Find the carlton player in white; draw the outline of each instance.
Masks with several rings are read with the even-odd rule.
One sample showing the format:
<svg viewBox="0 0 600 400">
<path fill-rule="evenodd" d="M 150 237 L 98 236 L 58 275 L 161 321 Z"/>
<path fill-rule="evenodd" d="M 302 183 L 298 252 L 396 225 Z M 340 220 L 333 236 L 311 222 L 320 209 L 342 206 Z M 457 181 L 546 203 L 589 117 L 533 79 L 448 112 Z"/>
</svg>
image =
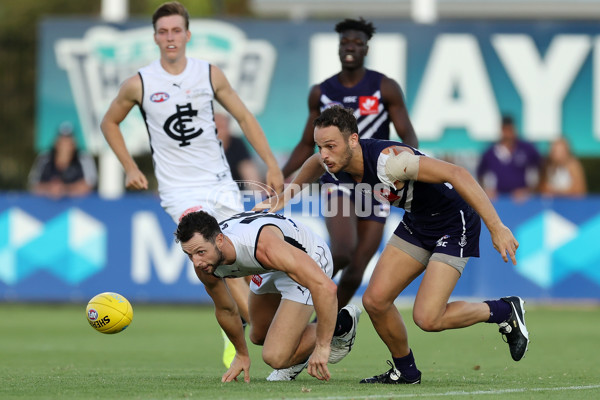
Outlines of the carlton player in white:
<svg viewBox="0 0 600 400">
<path fill-rule="evenodd" d="M 213 99 L 218 101 L 237 121 L 248 140 L 267 166 L 266 184 L 279 193 L 283 187 L 283 177 L 259 124 L 243 103 L 219 68 L 204 61 L 186 57 L 186 45 L 191 37 L 188 12 L 179 2 L 170 2 L 160 6 L 153 15 L 154 39 L 160 50 L 160 59 L 141 69 L 138 73 L 125 81 L 106 113 L 101 124 L 103 135 L 125 169 L 127 188 L 141 190 L 149 188 L 147 178 L 140 170 L 126 147 L 119 125 L 136 104 L 140 109 L 148 130 L 158 188 L 162 206 L 176 223 L 184 211 L 192 207 L 197 207 L 205 210 L 221 220 L 243 210 L 238 187 L 234 182 L 220 142 L 217 137 L 214 121 Z M 247 317 L 247 284 L 238 280 L 230 280 L 229 285 L 233 292 L 243 317 Z M 227 367 L 231 360 L 223 359 Z"/>
<path fill-rule="evenodd" d="M 321 380 L 330 380 L 327 363 L 336 363 L 348 354 L 354 342 L 360 310 L 355 305 L 348 305 L 337 313 L 336 285 L 331 279 L 333 263 L 329 248 L 324 240 L 296 221 L 277 214 L 249 212 L 239 214 L 218 224 L 214 217 L 203 211 L 196 211 L 183 216 L 175 234 L 183 250 L 193 262 L 196 273 L 214 302 L 217 320 L 235 346 L 237 353 L 229 369 L 222 377 L 223 382 L 233 381 L 243 370 L 245 380 L 249 382 L 250 360 L 243 330 L 235 304 L 223 282 L 224 277 L 253 275 L 249 305 L 251 328 L 249 336 L 254 344 L 263 345 L 262 355 L 265 362 L 276 369 L 266 379 L 271 381 L 292 380 L 307 366 L 309 374 Z M 317 316 L 317 323 L 309 323 L 314 310 Z"/>
</svg>

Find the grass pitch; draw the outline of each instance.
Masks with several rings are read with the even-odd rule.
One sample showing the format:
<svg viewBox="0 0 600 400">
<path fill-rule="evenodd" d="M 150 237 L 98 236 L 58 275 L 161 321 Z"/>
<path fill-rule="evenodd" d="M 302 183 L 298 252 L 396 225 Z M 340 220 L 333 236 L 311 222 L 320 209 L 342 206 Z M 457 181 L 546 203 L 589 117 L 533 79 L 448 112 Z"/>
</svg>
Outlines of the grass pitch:
<svg viewBox="0 0 600 400">
<path fill-rule="evenodd" d="M 249 344 L 252 360 L 251 383 L 235 382 L 223 385 L 219 380 L 224 370 L 221 361 L 222 341 L 212 308 L 199 306 L 134 304 L 134 319 L 127 331 L 114 335 L 99 334 L 89 326 L 85 317 L 85 305 L 0 304 L 0 399 L 7 399 L 337 399 L 381 399 L 414 398 L 471 399 L 600 399 L 600 307 L 527 307 L 526 319 L 532 340 L 527 356 L 518 363 L 513 361 L 495 326 L 483 324 L 463 329 L 438 333 L 423 333 L 412 322 L 410 310 L 401 311 L 408 325 L 410 342 L 423 378 L 422 385 L 359 385 L 359 379 L 386 371 L 389 355 L 374 330 L 366 313 L 362 315 L 354 349 L 341 363 L 329 366 L 333 376 L 331 382 L 320 382 L 303 372 L 294 382 L 266 382 L 265 378 L 271 370 L 261 359 L 259 347 Z"/>
</svg>

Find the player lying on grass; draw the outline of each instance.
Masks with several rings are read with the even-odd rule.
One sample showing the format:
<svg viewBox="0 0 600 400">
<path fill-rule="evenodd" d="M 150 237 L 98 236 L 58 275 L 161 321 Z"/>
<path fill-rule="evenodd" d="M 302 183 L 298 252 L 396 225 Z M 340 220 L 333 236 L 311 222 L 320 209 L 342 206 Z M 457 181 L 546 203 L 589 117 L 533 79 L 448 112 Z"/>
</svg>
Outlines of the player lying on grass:
<svg viewBox="0 0 600 400">
<path fill-rule="evenodd" d="M 243 370 L 246 383 L 250 381 L 250 359 L 243 329 L 237 307 L 222 278 L 253 275 L 249 300 L 250 340 L 255 344 L 263 346 L 262 359 L 275 369 L 267 379 L 271 381 L 292 380 L 306 367 L 309 374 L 321 380 L 330 380 L 327 363 L 336 363 L 348 354 L 354 343 L 360 310 L 355 305 L 348 305 L 337 313 L 336 285 L 331 279 L 333 265 L 329 248 L 324 240 L 299 223 L 277 214 L 246 212 L 217 223 L 216 219 L 204 211 L 194 211 L 183 216 L 175 233 L 176 239 L 193 263 L 196 273 L 214 302 L 217 320 L 236 348 L 236 355 L 229 369 L 222 377 L 223 382 L 234 381 Z M 309 323 L 314 310 L 319 322 Z"/>
<path fill-rule="evenodd" d="M 302 184 L 312 182 L 325 172 L 329 173 L 338 184 L 348 184 L 406 211 L 403 219 L 394 232 L 377 263 L 363 298 L 363 304 L 377 332 L 388 348 L 393 359 L 390 370 L 383 374 L 364 379 L 360 383 L 421 383 L 421 376 L 408 343 L 407 331 L 401 316 L 394 304 L 394 300 L 415 278 L 424 273 L 414 304 L 413 319 L 421 329 L 432 332 L 466 327 L 481 322 L 498 323 L 502 334 L 506 336 L 512 358 L 517 362 L 525 355 L 529 341 L 524 316 L 523 300 L 516 296 L 476 303 L 461 301 L 447 302 L 469 258 L 479 256 L 480 216 L 489 229 L 494 246 L 506 263 L 509 257 L 516 264 L 515 254 L 518 244 L 512 233 L 502 222 L 484 191 L 464 168 L 426 156 L 414 148 L 398 142 L 358 138 L 356 120 L 351 110 L 336 105 L 324 111 L 314 122 L 314 135 L 319 152 L 307 160 L 294 180 L 281 195 L 259 204 L 256 208 L 267 207 L 274 211 L 283 208 L 285 202 L 294 196 Z"/>
</svg>

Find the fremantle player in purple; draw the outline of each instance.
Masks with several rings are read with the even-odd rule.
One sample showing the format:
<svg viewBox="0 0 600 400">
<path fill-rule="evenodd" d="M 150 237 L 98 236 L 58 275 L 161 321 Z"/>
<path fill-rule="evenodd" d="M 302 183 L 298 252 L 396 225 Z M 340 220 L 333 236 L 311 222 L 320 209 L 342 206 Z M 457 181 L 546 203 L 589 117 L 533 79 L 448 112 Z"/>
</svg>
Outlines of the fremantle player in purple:
<svg viewBox="0 0 600 400">
<path fill-rule="evenodd" d="M 448 301 L 469 257 L 479 257 L 480 217 L 490 232 L 493 244 L 504 260 L 516 264 L 515 254 L 519 244 L 511 232 L 502 222 L 487 195 L 467 170 L 459 166 L 429 157 L 409 146 L 398 142 L 358 138 L 356 121 L 351 110 L 334 106 L 324 111 L 314 122 L 314 135 L 319 151 L 306 162 L 292 183 L 283 194 L 271 200 L 271 212 L 281 209 L 286 201 L 295 195 L 301 185 L 326 172 L 340 184 L 348 184 L 405 210 L 404 216 L 378 261 L 363 298 L 363 304 L 377 332 L 388 348 L 392 356 L 391 369 L 383 374 L 364 379 L 360 383 L 415 384 L 421 383 L 421 376 L 408 343 L 406 327 L 394 303 L 395 298 L 415 279 L 424 273 L 414 304 L 413 320 L 424 331 L 433 332 L 466 327 L 481 322 L 496 323 L 506 338 L 512 358 L 517 362 L 525 355 L 529 341 L 524 316 L 523 299 L 513 296 L 482 302 Z"/>
<path fill-rule="evenodd" d="M 358 122 L 358 131 L 361 138 L 389 139 L 391 122 L 404 143 L 418 148 L 418 141 L 409 118 L 400 86 L 396 81 L 378 72 L 365 68 L 365 58 L 368 52 L 368 42 L 376 31 L 373 24 L 362 19 L 347 19 L 340 22 L 334 27 L 339 36 L 339 57 L 342 69 L 339 73 L 312 87 L 308 99 L 309 113 L 302 137 L 282 170 L 286 177 L 301 167 L 302 163 L 314 154 L 315 144 L 313 133 L 313 122 L 324 109 L 337 104 L 354 110 L 354 114 Z M 338 307 L 341 308 L 349 302 L 360 285 L 367 265 L 379 247 L 383 234 L 384 223 L 389 211 L 389 206 L 373 202 L 373 207 L 368 214 L 357 217 L 356 212 L 351 205 L 349 213 L 339 212 L 325 218 L 330 237 L 330 244 L 334 262 L 334 277 L 339 270 L 343 270 L 338 286 Z M 355 191 L 337 187 L 330 187 L 330 191 L 327 195 L 333 209 L 344 210 L 344 202 L 357 200 Z M 327 176 L 323 176 L 322 183 L 334 182 Z"/>
</svg>

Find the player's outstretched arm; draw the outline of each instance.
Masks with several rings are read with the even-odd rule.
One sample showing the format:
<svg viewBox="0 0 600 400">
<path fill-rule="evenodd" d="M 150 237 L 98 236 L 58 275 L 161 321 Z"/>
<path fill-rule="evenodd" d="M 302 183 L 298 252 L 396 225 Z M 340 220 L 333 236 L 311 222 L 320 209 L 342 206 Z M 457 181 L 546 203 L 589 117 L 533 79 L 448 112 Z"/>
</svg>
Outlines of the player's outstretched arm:
<svg viewBox="0 0 600 400">
<path fill-rule="evenodd" d="M 314 85 L 309 94 L 308 103 L 309 113 L 303 132 L 300 142 L 296 146 L 293 150 L 288 160 L 282 169 L 283 173 L 286 178 L 301 167 L 304 162 L 312 155 L 313 155 L 315 150 L 314 133 L 313 121 L 320 115 L 319 100 L 321 93 L 319 85 Z"/>
<path fill-rule="evenodd" d="M 419 143 L 413 127 L 405 104 L 404 97 L 400 86 L 397 82 L 390 78 L 384 77 L 381 84 L 381 92 L 382 100 L 387 103 L 389 115 L 392 122 L 397 133 L 402 140 L 402 142 L 415 148 L 418 148 Z"/>
<path fill-rule="evenodd" d="M 317 317 L 316 341 L 314 350 L 309 359 L 307 372 L 319 380 L 330 380 L 330 373 L 327 366 L 330 353 L 330 345 L 334 330 L 337 316 L 337 286 L 323 271 L 309 255 L 286 242 L 282 233 L 279 229 L 273 226 L 267 226 L 261 232 L 257 242 L 256 255 L 257 260 L 267 268 L 283 271 L 296 282 L 305 287 L 310 291 Z"/>
<path fill-rule="evenodd" d="M 266 184 L 274 190 L 274 194 L 283 192 L 283 175 L 270 148 L 265 135 L 261 127 L 256 119 L 248 109 L 231 86 L 223 72 L 217 66 L 211 65 L 211 80 L 213 87 L 215 99 L 235 118 L 249 142 L 267 166 L 266 180 Z"/>
<path fill-rule="evenodd" d="M 110 105 L 101 123 L 101 129 L 106 140 L 124 168 L 126 176 L 126 187 L 132 189 L 140 190 L 148 188 L 148 182 L 145 176 L 140 170 L 127 149 L 119 124 L 121 123 L 136 104 L 141 104 L 142 90 L 142 84 L 140 76 L 136 74 L 124 82 L 115 98 Z"/>
<path fill-rule="evenodd" d="M 260 211 L 267 210 L 270 212 L 276 212 L 284 208 L 286 204 L 303 190 L 305 184 L 315 182 L 325 171 L 320 159 L 320 154 L 313 154 L 303 165 L 301 169 L 294 179 L 281 194 L 271 197 L 256 205 L 253 209 L 253 211 Z"/>
<path fill-rule="evenodd" d="M 390 177 L 394 180 L 400 180 L 415 179 L 419 181 L 431 183 L 450 183 L 459 194 L 481 217 L 490 232 L 494 247 L 501 255 L 505 263 L 510 259 L 516 265 L 515 253 L 519 245 L 512 233 L 502 222 L 487 195 L 470 173 L 464 168 L 444 161 L 422 156 L 416 156 L 410 151 L 396 146 L 397 153 L 407 152 L 411 154 L 406 157 L 406 161 L 389 163 L 390 169 Z M 415 156 L 419 167 L 414 171 Z"/>
<path fill-rule="evenodd" d="M 228 290 L 226 284 L 223 279 L 208 274 L 200 269 L 195 268 L 196 274 L 203 283 L 207 292 L 213 300 L 215 307 L 215 315 L 219 324 L 230 340 L 233 344 L 236 350 L 236 354 L 229 368 L 222 377 L 222 382 L 229 382 L 237 379 L 240 373 L 244 371 L 244 380 L 250 383 L 250 375 L 249 371 L 251 363 L 240 315 L 236 304 Z"/>
</svg>

